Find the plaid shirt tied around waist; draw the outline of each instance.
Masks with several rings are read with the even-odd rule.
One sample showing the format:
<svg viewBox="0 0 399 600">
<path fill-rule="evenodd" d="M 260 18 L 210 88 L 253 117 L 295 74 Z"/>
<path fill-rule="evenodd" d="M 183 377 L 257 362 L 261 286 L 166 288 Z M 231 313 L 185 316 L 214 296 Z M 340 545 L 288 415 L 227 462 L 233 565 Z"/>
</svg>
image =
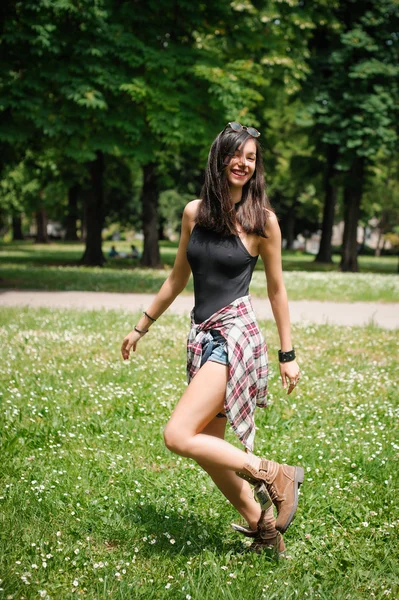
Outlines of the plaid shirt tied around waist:
<svg viewBox="0 0 399 600">
<path fill-rule="evenodd" d="M 253 452 L 255 431 L 254 413 L 256 406 L 262 407 L 266 406 L 268 366 L 267 355 L 267 346 L 258 326 L 249 295 L 237 299 L 233 302 L 219 310 L 199 325 L 194 322 L 194 309 L 191 313 L 191 327 L 187 342 L 187 371 L 188 383 L 195 376 L 201 365 L 203 345 L 209 335 L 209 330 L 217 330 L 225 338 L 227 343 L 226 347 L 228 358 L 229 377 L 227 383 L 224 407 L 228 419 L 235 433 L 248 450 Z"/>
</svg>

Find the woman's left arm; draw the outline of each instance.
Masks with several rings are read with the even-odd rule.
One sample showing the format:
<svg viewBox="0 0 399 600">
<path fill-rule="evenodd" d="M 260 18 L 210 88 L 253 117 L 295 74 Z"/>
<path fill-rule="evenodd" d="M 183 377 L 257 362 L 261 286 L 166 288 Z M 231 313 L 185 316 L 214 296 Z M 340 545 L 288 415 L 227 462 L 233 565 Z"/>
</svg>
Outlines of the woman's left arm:
<svg viewBox="0 0 399 600">
<path fill-rule="evenodd" d="M 292 348 L 290 320 L 287 295 L 282 272 L 281 243 L 281 233 L 277 218 L 274 213 L 269 212 L 266 228 L 266 232 L 267 238 L 260 238 L 259 247 L 259 252 L 263 261 L 265 270 L 268 294 L 280 339 L 280 347 L 283 352 L 289 352 Z M 283 387 L 288 389 L 287 393 L 290 394 L 294 388 L 299 378 L 300 371 L 296 360 L 284 363 L 279 363 Z"/>
</svg>

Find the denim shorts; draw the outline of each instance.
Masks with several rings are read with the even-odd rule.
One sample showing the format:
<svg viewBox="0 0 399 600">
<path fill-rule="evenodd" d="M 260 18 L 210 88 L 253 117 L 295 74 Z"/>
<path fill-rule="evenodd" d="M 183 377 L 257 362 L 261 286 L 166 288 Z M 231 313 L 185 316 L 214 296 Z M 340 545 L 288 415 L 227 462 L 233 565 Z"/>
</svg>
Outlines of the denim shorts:
<svg viewBox="0 0 399 600">
<path fill-rule="evenodd" d="M 228 357 L 226 347 L 226 340 L 217 330 L 210 330 L 205 337 L 202 348 L 202 353 L 201 366 L 208 361 L 216 362 L 223 365 L 228 365 Z M 215 416 L 218 418 L 227 418 L 225 414 L 220 412 Z"/>
<path fill-rule="evenodd" d="M 216 330 L 210 330 L 206 335 L 203 343 L 202 350 L 202 355 L 201 366 L 207 362 L 208 360 L 219 363 L 224 365 L 228 365 L 228 357 L 226 347 L 226 341 L 224 337 Z"/>
</svg>

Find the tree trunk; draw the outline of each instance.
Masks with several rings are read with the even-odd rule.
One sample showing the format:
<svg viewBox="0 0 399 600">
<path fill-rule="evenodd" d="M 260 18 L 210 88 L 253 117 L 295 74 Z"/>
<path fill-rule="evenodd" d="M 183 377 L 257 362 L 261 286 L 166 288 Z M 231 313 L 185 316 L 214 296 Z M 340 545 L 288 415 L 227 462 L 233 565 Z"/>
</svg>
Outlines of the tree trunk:
<svg viewBox="0 0 399 600">
<path fill-rule="evenodd" d="M 382 235 L 382 231 L 383 230 L 379 229 L 378 238 L 375 250 L 375 256 L 378 257 L 381 255 L 381 250 L 380 246 Z"/>
<path fill-rule="evenodd" d="M 101 266 L 105 263 L 105 258 L 102 251 L 102 232 L 104 216 L 103 213 L 103 182 L 104 160 L 102 151 L 97 151 L 95 160 L 88 165 L 89 170 L 91 187 L 85 197 L 85 210 L 87 231 L 85 251 L 80 263 L 91 266 Z"/>
<path fill-rule="evenodd" d="M 156 174 L 156 168 L 155 164 L 147 164 L 143 170 L 143 186 L 141 198 L 142 208 L 142 213 L 144 240 L 143 254 L 140 263 L 143 266 L 151 268 L 160 268 L 161 264 L 158 240 L 158 190 Z"/>
<path fill-rule="evenodd" d="M 337 187 L 332 182 L 335 172 L 335 166 L 338 156 L 338 146 L 334 145 L 327 145 L 327 160 L 324 179 L 325 198 L 323 212 L 322 231 L 319 250 L 314 262 L 327 263 L 332 263 L 332 237 L 334 221 L 336 201 L 337 197 Z"/>
<path fill-rule="evenodd" d="M 13 215 L 12 219 L 12 223 L 13 241 L 17 241 L 24 240 L 24 236 L 22 230 L 22 219 L 21 215 Z"/>
<path fill-rule="evenodd" d="M 357 157 L 352 164 L 345 184 L 344 195 L 344 221 L 345 221 L 343 238 L 341 264 L 340 265 L 341 271 L 359 272 L 357 256 L 358 252 L 357 231 L 364 180 L 364 158 Z"/>
<path fill-rule="evenodd" d="M 42 206 L 36 213 L 36 223 L 37 231 L 36 236 L 35 243 L 48 243 L 47 228 L 47 217 L 46 212 Z"/>
<path fill-rule="evenodd" d="M 79 239 L 77 233 L 78 204 L 79 186 L 78 184 L 74 184 L 68 191 L 68 212 L 66 220 L 66 230 L 65 241 L 76 241 Z"/>
<path fill-rule="evenodd" d="M 88 192 L 87 191 L 83 193 L 83 204 L 81 214 L 82 215 L 81 220 L 81 236 L 80 238 L 83 243 L 86 243 L 87 237 L 87 211 L 86 206 L 87 208 L 86 196 Z"/>
<path fill-rule="evenodd" d="M 367 228 L 367 226 L 363 226 L 363 235 L 358 254 L 363 253 L 366 247 Z"/>
<path fill-rule="evenodd" d="M 167 224 L 167 222 L 165 218 L 161 216 L 159 216 L 158 221 L 158 237 L 159 241 L 165 240 L 167 239 L 165 236 L 165 228 Z"/>
</svg>

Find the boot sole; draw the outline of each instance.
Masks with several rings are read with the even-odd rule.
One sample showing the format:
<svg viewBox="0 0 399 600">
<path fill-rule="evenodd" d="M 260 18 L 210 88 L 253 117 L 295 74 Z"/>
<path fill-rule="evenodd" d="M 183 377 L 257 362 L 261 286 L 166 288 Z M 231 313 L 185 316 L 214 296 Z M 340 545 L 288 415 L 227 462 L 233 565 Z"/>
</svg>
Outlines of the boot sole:
<svg viewBox="0 0 399 600">
<path fill-rule="evenodd" d="M 234 523 L 232 523 L 231 526 L 234 530 L 249 538 L 254 538 L 258 535 L 258 531 L 257 530 L 253 530 L 247 527 L 242 526 Z"/>
<path fill-rule="evenodd" d="M 279 526 L 278 526 L 276 522 L 276 529 L 282 533 L 286 531 L 292 522 L 295 516 L 298 504 L 298 491 L 300 487 L 304 480 L 304 469 L 301 467 L 295 467 L 295 472 L 294 481 L 295 487 L 294 498 L 294 502 L 293 507 L 287 519 L 284 524 Z"/>
<path fill-rule="evenodd" d="M 276 558 L 283 557 L 286 555 L 286 549 L 279 551 L 279 543 L 282 538 L 278 536 L 275 543 L 273 544 L 262 543 L 260 542 L 258 543 L 254 542 L 249 548 L 248 550 L 255 553 L 260 554 L 264 549 L 271 550 L 275 554 Z M 251 530 L 250 528 L 239 525 L 232 523 L 231 525 L 234 530 L 249 538 L 255 538 L 259 535 L 257 530 Z"/>
</svg>

